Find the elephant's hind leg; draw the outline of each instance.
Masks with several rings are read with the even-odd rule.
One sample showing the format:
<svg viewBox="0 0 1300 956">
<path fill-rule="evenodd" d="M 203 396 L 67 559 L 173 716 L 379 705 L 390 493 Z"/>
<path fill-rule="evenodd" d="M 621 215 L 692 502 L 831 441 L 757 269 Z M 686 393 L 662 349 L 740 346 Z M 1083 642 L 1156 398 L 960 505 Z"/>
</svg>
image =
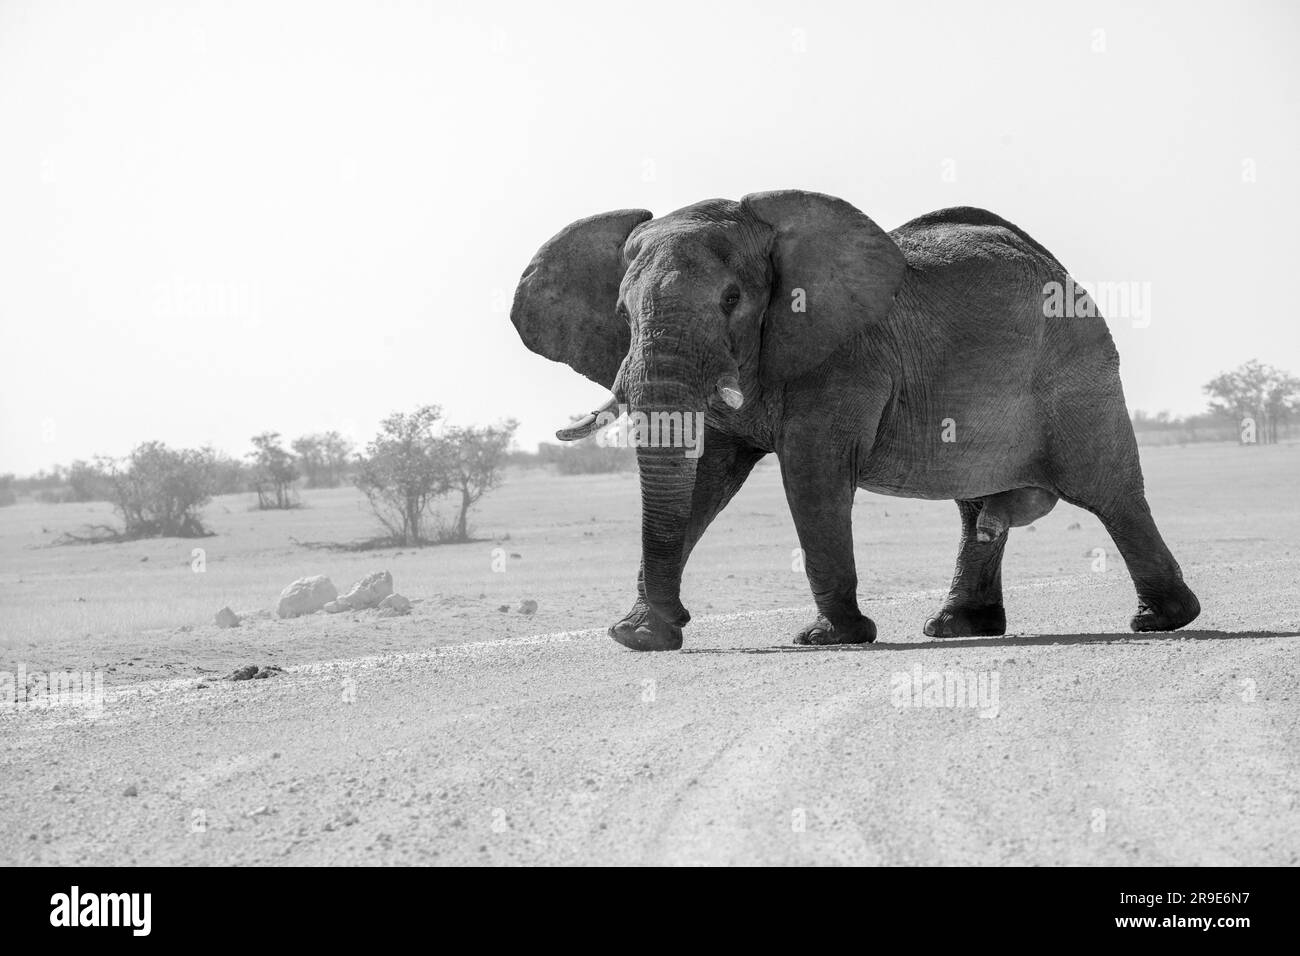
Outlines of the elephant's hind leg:
<svg viewBox="0 0 1300 956">
<path fill-rule="evenodd" d="M 1197 597 L 1184 582 L 1180 568 L 1160 535 L 1139 482 L 1125 495 L 1067 498 L 1099 516 L 1122 555 L 1137 592 L 1138 609 L 1130 621 L 1130 629 L 1136 632 L 1177 630 L 1194 620 L 1201 610 Z"/>
<path fill-rule="evenodd" d="M 984 529 L 977 529 L 981 511 L 981 502 L 958 500 L 962 523 L 961 539 L 955 572 L 949 596 L 940 610 L 924 624 L 924 633 L 930 637 L 995 636 L 1005 634 L 1006 624 L 1002 595 L 1001 568 L 1007 536 L 1006 526 L 993 536 L 986 520 Z"/>
<path fill-rule="evenodd" d="M 1063 437 L 1056 444 L 1057 470 L 1056 486 L 1062 498 L 1099 516 L 1122 555 L 1137 592 L 1138 610 L 1129 623 L 1133 631 L 1170 631 L 1184 626 L 1200 615 L 1200 602 L 1183 580 L 1181 569 L 1161 536 L 1146 500 L 1137 447 L 1118 385 L 1107 409 L 1094 413 L 1097 420 L 1083 423 L 1066 419 L 1058 429 Z"/>
</svg>

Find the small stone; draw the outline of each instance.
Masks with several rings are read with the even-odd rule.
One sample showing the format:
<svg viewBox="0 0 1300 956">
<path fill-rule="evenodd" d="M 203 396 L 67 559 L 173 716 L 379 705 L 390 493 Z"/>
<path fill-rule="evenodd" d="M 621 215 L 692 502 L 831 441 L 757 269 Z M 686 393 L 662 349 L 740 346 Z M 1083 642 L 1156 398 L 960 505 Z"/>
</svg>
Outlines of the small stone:
<svg viewBox="0 0 1300 956">
<path fill-rule="evenodd" d="M 245 665 L 234 670 L 226 679 L 233 681 L 239 681 L 252 679 L 257 674 L 258 670 L 257 665 Z"/>
<path fill-rule="evenodd" d="M 508 613 L 510 610 L 510 606 L 507 604 L 503 604 L 498 607 L 498 611 L 502 613 Z"/>
<path fill-rule="evenodd" d="M 518 608 L 518 613 L 525 615 L 531 615 L 537 612 L 539 606 L 537 600 L 527 599 L 521 602 Z"/>
<path fill-rule="evenodd" d="M 132 784 L 126 787 L 123 792 L 123 796 L 128 797 L 138 797 L 138 789 L 136 785 Z"/>
<path fill-rule="evenodd" d="M 224 606 L 215 616 L 215 623 L 221 629 L 238 627 L 241 622 L 240 617 L 228 606 Z"/>
</svg>

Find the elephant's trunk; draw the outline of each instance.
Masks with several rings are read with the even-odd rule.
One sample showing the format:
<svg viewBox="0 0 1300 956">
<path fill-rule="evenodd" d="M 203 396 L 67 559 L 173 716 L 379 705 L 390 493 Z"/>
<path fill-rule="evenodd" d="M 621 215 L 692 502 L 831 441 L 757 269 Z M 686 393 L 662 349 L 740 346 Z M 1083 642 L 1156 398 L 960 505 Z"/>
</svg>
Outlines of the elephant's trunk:
<svg viewBox="0 0 1300 956">
<path fill-rule="evenodd" d="M 642 497 L 642 532 L 643 582 L 646 600 L 657 615 L 667 623 L 682 627 L 691 617 L 679 598 L 696 474 L 696 464 L 703 439 L 701 404 L 695 400 L 693 390 L 682 384 L 681 371 L 657 365 L 654 379 L 642 378 L 629 382 L 629 397 L 633 413 L 628 423 L 636 440 Z"/>
</svg>

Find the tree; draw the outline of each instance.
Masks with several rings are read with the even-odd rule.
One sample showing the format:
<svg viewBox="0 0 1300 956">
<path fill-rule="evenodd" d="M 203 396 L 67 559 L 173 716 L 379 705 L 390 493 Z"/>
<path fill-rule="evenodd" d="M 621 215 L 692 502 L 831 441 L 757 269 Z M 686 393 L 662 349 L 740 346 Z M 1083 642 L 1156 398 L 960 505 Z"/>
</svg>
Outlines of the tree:
<svg viewBox="0 0 1300 956">
<path fill-rule="evenodd" d="M 225 453 L 211 450 L 214 466 L 213 495 L 235 494 L 249 490 L 253 482 L 250 476 L 251 466 Z"/>
<path fill-rule="evenodd" d="M 97 458 L 97 468 L 112 485 L 112 500 L 125 525 L 124 537 L 199 537 L 207 534 L 199 518 L 199 510 L 210 501 L 214 467 L 211 449 L 171 449 L 161 442 L 148 442 L 137 446 L 123 462 L 107 458 Z"/>
<path fill-rule="evenodd" d="M 1242 426 L 1242 443 L 1251 443 L 1250 433 L 1258 443 L 1277 443 L 1279 424 L 1291 418 L 1300 408 L 1300 380 L 1289 373 L 1252 359 L 1233 370 L 1221 373 L 1202 388 L 1210 397 L 1209 407 L 1211 412 L 1231 419 Z"/>
<path fill-rule="evenodd" d="M 0 507 L 12 505 L 16 503 L 17 499 L 13 486 L 15 478 L 14 473 L 7 473 L 0 476 Z"/>
<path fill-rule="evenodd" d="M 247 456 L 252 458 L 255 471 L 254 486 L 258 496 L 258 506 L 260 510 L 281 510 L 293 507 L 290 487 L 300 477 L 293 456 L 282 447 L 280 433 L 266 432 L 251 438 L 255 450 Z"/>
<path fill-rule="evenodd" d="M 539 443 L 537 457 L 542 464 L 554 465 L 558 474 L 566 476 L 637 471 L 637 462 L 633 448 L 608 443 L 598 432 L 583 439 L 562 445 L 551 443 Z"/>
<path fill-rule="evenodd" d="M 499 485 L 517 423 L 511 420 L 487 427 L 440 427 L 442 409 L 431 405 L 419 408 L 411 414 L 394 413 L 382 422 L 380 434 L 367 445 L 355 483 L 366 495 L 375 514 L 395 542 L 410 546 L 435 541 L 469 541 L 468 513 L 483 495 Z M 451 492 L 459 496 L 459 511 L 450 527 L 438 529 L 432 537 L 426 532 L 431 504 Z"/>
<path fill-rule="evenodd" d="M 306 435 L 294 441 L 292 445 L 306 478 L 306 488 L 333 488 L 340 484 L 353 448 L 353 444 L 336 431 Z"/>
<path fill-rule="evenodd" d="M 68 468 L 65 477 L 67 488 L 65 500 L 73 502 L 106 501 L 113 501 L 113 486 L 111 481 L 98 465 L 81 460 L 76 460 Z"/>
<path fill-rule="evenodd" d="M 439 406 L 425 405 L 410 414 L 396 413 L 383 420 L 379 434 L 367 445 L 355 483 L 366 496 L 375 515 L 397 544 L 410 545 L 424 543 L 423 526 L 426 512 L 432 502 L 449 491 L 451 486 L 445 457 L 446 447 L 435 433 L 435 427 L 442 417 Z"/>
<path fill-rule="evenodd" d="M 310 488 L 321 487 L 323 482 L 324 468 L 323 456 L 319 441 L 319 435 L 304 435 L 293 441 L 291 446 L 297 457 L 298 463 L 305 478 L 305 487 Z"/>
<path fill-rule="evenodd" d="M 446 452 L 440 456 L 448 468 L 448 481 L 451 489 L 460 493 L 460 509 L 453 529 L 447 536 L 448 541 L 465 542 L 469 540 L 468 515 L 471 508 L 488 491 L 499 486 L 507 454 L 518 424 L 515 420 L 508 420 L 495 426 L 449 428 L 441 439 Z"/>
</svg>

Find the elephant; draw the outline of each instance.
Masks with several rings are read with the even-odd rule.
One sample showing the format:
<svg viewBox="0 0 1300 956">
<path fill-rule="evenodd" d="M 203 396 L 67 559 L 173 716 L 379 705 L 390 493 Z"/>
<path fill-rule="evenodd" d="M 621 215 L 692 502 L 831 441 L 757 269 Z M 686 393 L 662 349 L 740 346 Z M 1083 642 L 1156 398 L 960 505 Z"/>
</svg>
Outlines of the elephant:
<svg viewBox="0 0 1300 956">
<path fill-rule="evenodd" d="M 525 347 L 610 389 L 610 401 L 557 433 L 564 440 L 582 438 L 620 415 L 701 415 L 704 442 L 696 455 L 668 442 L 637 442 L 641 498 L 641 562 L 634 605 L 608 634 L 628 649 L 679 650 L 690 615 L 680 599 L 683 568 L 700 537 L 765 455 L 775 453 L 818 614 L 793 636 L 803 646 L 874 642 L 877 627 L 859 608 L 850 514 L 857 488 L 892 496 L 956 501 L 962 522 L 956 569 L 947 598 L 922 628 L 932 638 L 1005 635 L 1001 566 L 1009 528 L 1030 524 L 1062 499 L 1098 515 L 1123 557 L 1138 595 L 1133 631 L 1172 631 L 1196 619 L 1201 607 L 1152 519 L 1119 373 L 1119 356 L 1105 321 L 1094 308 L 1071 318 L 1053 318 L 1043 304 L 1049 289 L 1075 288 L 1066 270 L 1046 248 L 1015 225 L 979 207 L 954 207 L 924 215 L 888 232 L 845 200 L 812 191 L 781 190 L 699 202 L 658 218 L 643 209 L 618 210 L 575 221 L 542 245 L 519 280 L 509 316 Z"/>
</svg>

